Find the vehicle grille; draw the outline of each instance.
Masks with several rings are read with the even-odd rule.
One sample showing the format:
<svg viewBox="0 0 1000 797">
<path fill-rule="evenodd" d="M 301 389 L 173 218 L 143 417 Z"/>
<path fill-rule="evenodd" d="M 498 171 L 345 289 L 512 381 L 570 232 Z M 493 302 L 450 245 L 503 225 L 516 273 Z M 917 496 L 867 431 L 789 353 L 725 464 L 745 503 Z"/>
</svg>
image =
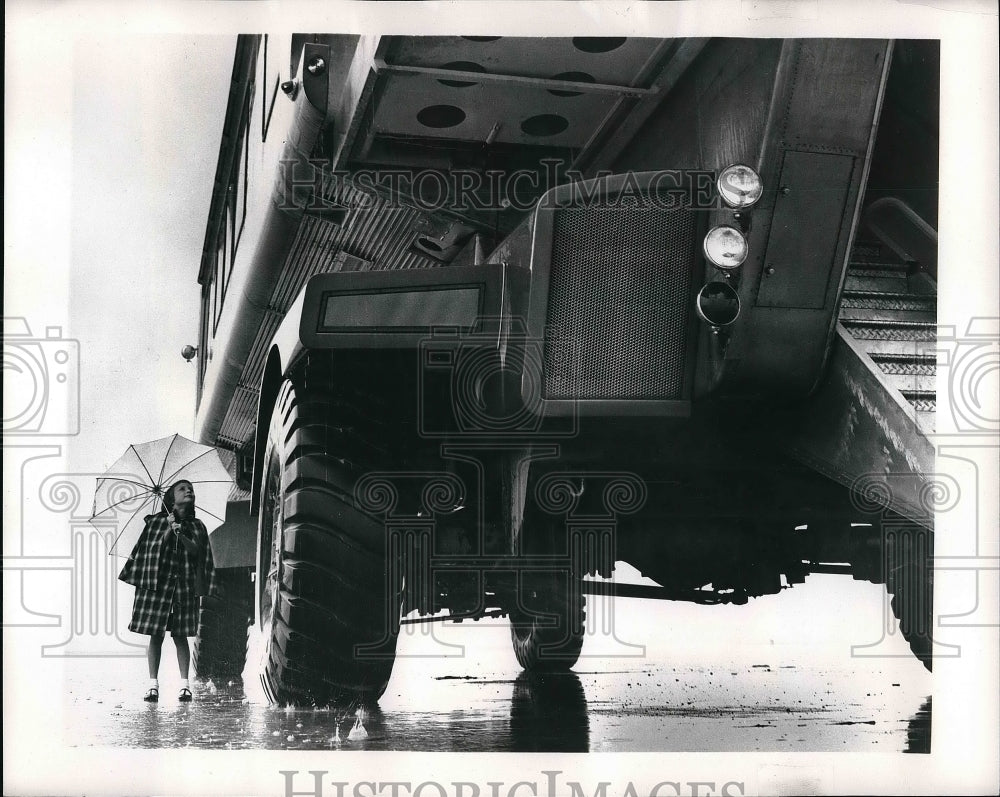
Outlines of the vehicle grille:
<svg viewBox="0 0 1000 797">
<path fill-rule="evenodd" d="M 555 211 L 544 354 L 544 395 L 546 399 L 681 399 L 685 368 L 685 346 L 692 304 L 691 277 L 695 244 L 695 215 L 689 208 L 641 207 L 563 208 Z"/>
</svg>

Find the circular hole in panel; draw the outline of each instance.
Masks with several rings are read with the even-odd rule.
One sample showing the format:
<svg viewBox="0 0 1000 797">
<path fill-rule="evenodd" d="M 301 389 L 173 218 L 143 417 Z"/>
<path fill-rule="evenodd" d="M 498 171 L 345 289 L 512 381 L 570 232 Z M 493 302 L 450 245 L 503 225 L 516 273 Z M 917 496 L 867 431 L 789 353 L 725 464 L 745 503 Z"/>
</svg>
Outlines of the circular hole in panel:
<svg viewBox="0 0 1000 797">
<path fill-rule="evenodd" d="M 596 79 L 590 74 L 583 72 L 565 72 L 553 76 L 552 80 L 558 80 L 581 83 L 595 83 Z M 572 90 L 565 90 L 549 89 L 549 93 L 555 96 L 562 97 L 571 97 L 580 96 L 583 92 Z"/>
<path fill-rule="evenodd" d="M 578 50 L 589 53 L 603 53 L 612 51 L 622 46 L 626 42 L 626 37 L 573 37 L 573 44 Z"/>
<path fill-rule="evenodd" d="M 740 312 L 740 301 L 737 293 L 730 285 L 715 280 L 705 285 L 698 293 L 696 307 L 699 316 L 712 326 L 721 327 L 727 326 L 734 323 Z"/>
<path fill-rule="evenodd" d="M 483 73 L 487 71 L 484 66 L 474 62 L 456 61 L 443 65 L 442 69 L 458 71 Z M 474 81 L 445 79 L 439 78 L 438 82 L 445 86 L 454 87 L 470 87 L 478 84 Z"/>
<path fill-rule="evenodd" d="M 426 127 L 438 129 L 453 127 L 462 123 L 466 117 L 465 113 L 460 107 L 449 105 L 432 105 L 424 108 L 417 113 L 417 119 L 420 124 Z"/>
<path fill-rule="evenodd" d="M 521 129 L 525 134 L 538 137 L 543 137 L 555 135 L 562 132 L 568 128 L 569 124 L 568 120 L 562 116 L 554 114 L 541 114 L 525 119 L 521 124 Z"/>
</svg>

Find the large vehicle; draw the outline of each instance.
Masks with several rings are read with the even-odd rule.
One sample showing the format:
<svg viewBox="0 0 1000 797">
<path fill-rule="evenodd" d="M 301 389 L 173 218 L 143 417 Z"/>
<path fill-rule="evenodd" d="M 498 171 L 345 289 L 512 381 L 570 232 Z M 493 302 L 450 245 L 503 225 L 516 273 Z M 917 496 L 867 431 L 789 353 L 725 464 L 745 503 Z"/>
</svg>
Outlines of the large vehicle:
<svg viewBox="0 0 1000 797">
<path fill-rule="evenodd" d="M 309 703 L 378 699 L 390 678 L 400 623 L 507 616 L 516 658 L 526 670 L 570 669 L 582 651 L 587 593 L 737 604 L 790 587 L 814 572 L 834 572 L 885 584 L 892 612 L 885 633 L 901 632 L 925 666 L 931 667 L 932 491 L 937 187 L 937 44 L 923 41 L 441 37 L 298 35 L 287 37 L 239 36 L 199 279 L 202 289 L 197 422 L 200 440 L 234 450 L 240 495 L 213 544 L 229 588 L 224 603 L 206 603 L 195 656 L 201 674 L 242 666 L 248 626 L 254 657 L 247 665 L 275 701 Z M 606 582 L 617 561 L 631 564 L 660 587 Z"/>
</svg>

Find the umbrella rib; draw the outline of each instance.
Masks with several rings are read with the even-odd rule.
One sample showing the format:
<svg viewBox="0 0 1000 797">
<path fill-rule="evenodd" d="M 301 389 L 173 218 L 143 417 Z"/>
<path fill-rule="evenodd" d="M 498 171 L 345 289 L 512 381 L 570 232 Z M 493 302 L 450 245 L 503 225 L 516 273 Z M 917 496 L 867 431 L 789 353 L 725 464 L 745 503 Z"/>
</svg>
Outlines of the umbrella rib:
<svg viewBox="0 0 1000 797">
<path fill-rule="evenodd" d="M 136 457 L 140 464 L 146 472 L 151 484 L 155 486 L 155 481 L 145 463 L 133 444 L 130 444 L 129 447 L 135 454 Z"/>
<path fill-rule="evenodd" d="M 103 476 L 96 479 L 99 483 L 96 489 L 100 490 L 101 487 L 100 482 L 105 481 L 110 481 L 136 485 L 147 491 L 151 491 L 156 490 L 154 486 L 146 483 L 127 478 L 114 476 Z"/>
<path fill-rule="evenodd" d="M 134 484 L 150 490 L 154 489 L 153 485 L 149 484 L 122 476 L 114 476 L 109 475 L 97 477 L 97 482 L 106 481 L 111 481 Z M 98 485 L 99 490 L 100 485 Z"/>
<path fill-rule="evenodd" d="M 190 467 L 195 462 L 201 458 L 216 451 L 216 449 L 210 447 L 207 450 L 200 453 L 196 456 L 174 471 L 166 481 L 170 481 L 172 483 L 174 477 L 186 468 Z M 164 460 L 164 465 L 166 464 L 166 460 Z M 220 464 L 221 466 L 221 459 Z"/>
<path fill-rule="evenodd" d="M 172 438 L 167 450 L 162 461 L 159 476 L 159 480 L 158 484 L 162 486 L 164 482 L 163 481 L 164 471 L 165 467 L 178 436 L 175 434 Z"/>
<path fill-rule="evenodd" d="M 196 512 L 211 516 L 213 518 L 221 522 L 225 522 L 225 518 L 219 516 L 203 507 L 201 507 L 196 504 L 195 506 Z"/>
<path fill-rule="evenodd" d="M 225 479 L 209 479 L 191 480 L 187 480 L 193 485 L 230 484 L 232 484 L 234 479 L 229 478 Z"/>
<path fill-rule="evenodd" d="M 128 526 L 145 506 L 156 497 L 155 494 L 151 494 L 149 498 L 135 511 L 123 525 L 121 530 L 116 537 L 109 550 L 109 553 L 115 551 L 119 540 Z"/>
<path fill-rule="evenodd" d="M 110 504 L 99 512 L 95 512 L 91 517 L 95 518 L 109 511 L 122 504 L 125 504 L 138 498 L 142 494 L 136 494 Z M 145 489 L 146 501 L 148 501 L 151 496 L 155 497 L 156 495 L 154 491 L 150 489 Z"/>
</svg>

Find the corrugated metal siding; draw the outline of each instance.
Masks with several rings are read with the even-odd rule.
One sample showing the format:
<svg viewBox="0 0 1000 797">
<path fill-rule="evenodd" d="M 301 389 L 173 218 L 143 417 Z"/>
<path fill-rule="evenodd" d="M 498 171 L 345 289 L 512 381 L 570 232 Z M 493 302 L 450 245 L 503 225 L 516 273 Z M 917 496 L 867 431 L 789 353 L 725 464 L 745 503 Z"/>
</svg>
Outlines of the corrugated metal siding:
<svg viewBox="0 0 1000 797">
<path fill-rule="evenodd" d="M 380 270 L 441 267 L 442 263 L 409 250 L 426 214 L 415 208 L 402 206 L 393 207 L 386 198 L 361 191 L 343 177 L 327 176 L 324 181 L 323 196 L 330 204 L 349 208 L 343 225 L 304 215 L 268 305 L 271 311 L 258 331 L 244 367 L 238 388 L 234 394 L 217 438 L 217 444 L 232 448 L 240 447 L 249 439 L 255 427 L 259 387 L 269 346 L 285 314 L 311 276 L 338 269 L 337 255 L 341 250 L 372 263 L 372 270 Z"/>
<path fill-rule="evenodd" d="M 241 378 L 241 386 L 256 390 L 262 378 L 265 359 L 270 342 L 277 330 L 283 318 L 282 314 L 274 312 L 268 314 L 255 339 Z"/>
</svg>

